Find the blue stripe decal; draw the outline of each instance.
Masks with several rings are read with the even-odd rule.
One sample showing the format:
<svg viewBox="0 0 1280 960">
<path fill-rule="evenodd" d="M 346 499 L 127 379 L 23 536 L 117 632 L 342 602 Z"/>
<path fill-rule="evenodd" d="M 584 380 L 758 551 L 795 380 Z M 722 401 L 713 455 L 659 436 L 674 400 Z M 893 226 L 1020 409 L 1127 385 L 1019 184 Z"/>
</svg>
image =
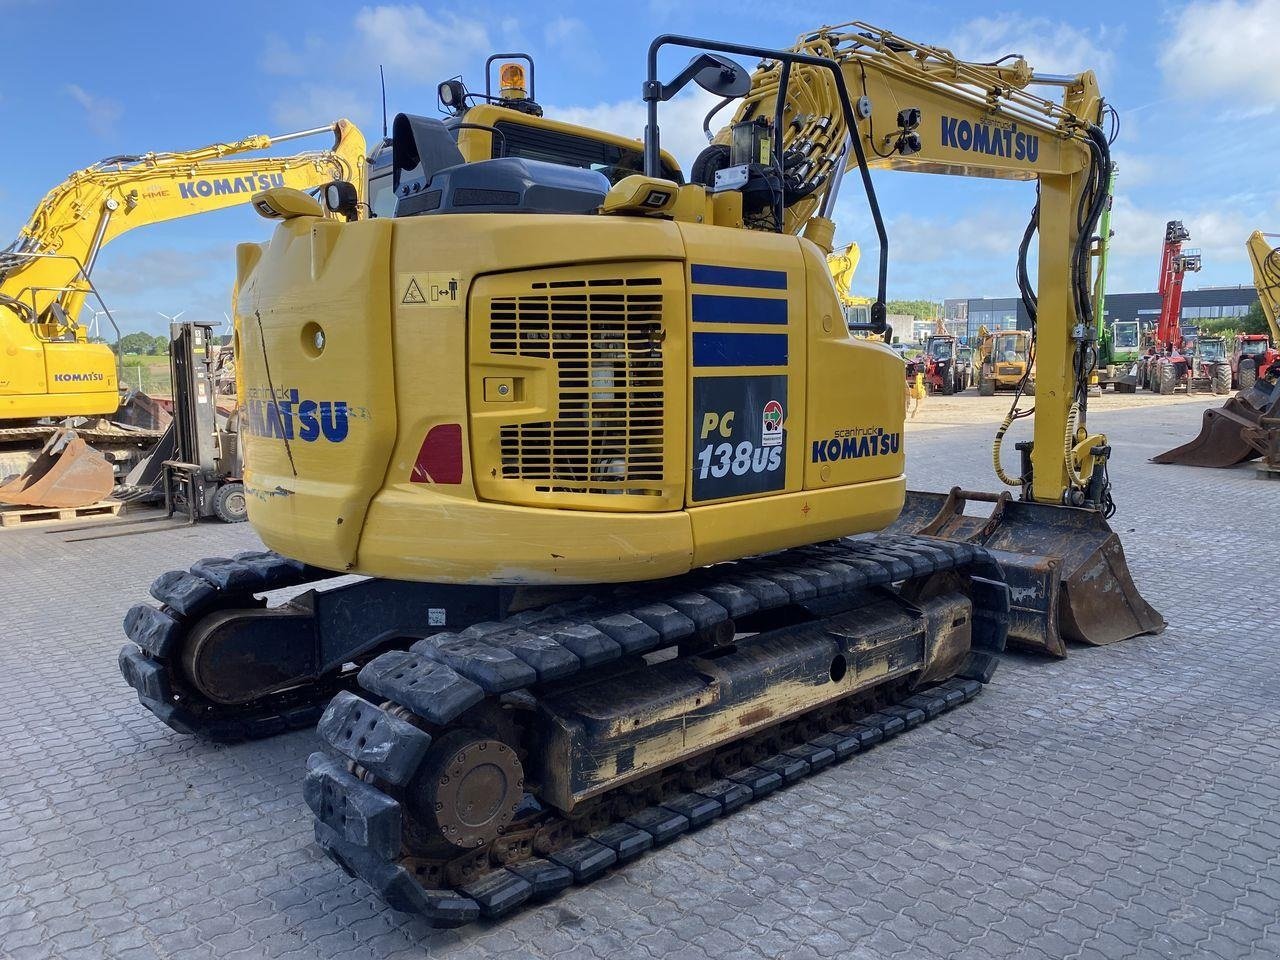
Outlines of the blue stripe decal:
<svg viewBox="0 0 1280 960">
<path fill-rule="evenodd" d="M 695 323 L 726 323 L 787 324 L 787 301 L 782 299 L 769 299 L 747 296 L 727 296 L 704 294 L 692 294 L 692 318 Z"/>
<path fill-rule="evenodd" d="M 786 272 L 735 267 L 700 264 L 692 264 L 691 269 L 692 283 L 780 290 L 787 290 L 787 277 Z"/>
<path fill-rule="evenodd" d="M 693 363 L 695 367 L 729 367 L 786 366 L 788 359 L 788 336 L 784 334 L 710 333 L 695 333 L 693 335 Z"/>
</svg>

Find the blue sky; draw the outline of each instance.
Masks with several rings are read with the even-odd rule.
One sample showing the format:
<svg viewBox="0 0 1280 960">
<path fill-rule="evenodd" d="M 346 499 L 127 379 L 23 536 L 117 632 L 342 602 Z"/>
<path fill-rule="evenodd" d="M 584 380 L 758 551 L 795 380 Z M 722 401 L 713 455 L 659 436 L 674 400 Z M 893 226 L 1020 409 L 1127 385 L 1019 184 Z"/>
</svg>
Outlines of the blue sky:
<svg viewBox="0 0 1280 960">
<path fill-rule="evenodd" d="M 372 5 L 283 2 L 204 6 L 135 2 L 127 7 L 58 0 L 0 0 L 9 43 L 0 59 L 0 128 L 10 132 L 9 148 L 0 154 L 0 247 L 15 235 L 43 194 L 69 172 L 109 154 L 180 149 L 261 133 L 279 134 L 349 116 L 374 140 L 380 132 L 378 65 L 386 67 L 389 109 L 435 114 L 435 83 L 456 74 L 481 87 L 484 57 L 492 51 L 527 50 L 537 59 L 538 97 L 550 115 L 641 135 L 639 89 L 648 41 L 659 32 L 680 32 L 764 45 L 786 46 L 802 31 L 853 16 L 978 61 L 1017 51 L 1046 73 L 1096 69 L 1105 95 L 1122 116 L 1111 290 L 1153 290 L 1164 221 L 1183 218 L 1204 255 L 1204 270 L 1189 286 L 1251 282 L 1242 244 L 1252 228 L 1280 230 L 1280 202 L 1273 160 L 1280 152 L 1280 72 L 1273 63 L 1280 36 L 1280 0 L 1202 0 L 1198 2 L 952 3 L 685 2 L 640 0 L 621 5 L 560 2 Z M 890 297 L 1012 296 L 1014 255 L 1034 194 L 1029 184 L 885 173 L 876 178 L 891 237 Z M 221 320 L 233 276 L 232 253 L 236 241 L 265 239 L 268 225 L 243 208 L 138 230 L 113 243 L 103 254 L 94 278 L 125 330 L 164 330 L 163 313 L 185 310 L 187 319 Z M 687 165 L 700 142 L 697 104 L 673 105 L 663 119 L 664 136 Z M 839 207 L 838 237 L 873 245 L 856 189 L 846 189 Z"/>
</svg>

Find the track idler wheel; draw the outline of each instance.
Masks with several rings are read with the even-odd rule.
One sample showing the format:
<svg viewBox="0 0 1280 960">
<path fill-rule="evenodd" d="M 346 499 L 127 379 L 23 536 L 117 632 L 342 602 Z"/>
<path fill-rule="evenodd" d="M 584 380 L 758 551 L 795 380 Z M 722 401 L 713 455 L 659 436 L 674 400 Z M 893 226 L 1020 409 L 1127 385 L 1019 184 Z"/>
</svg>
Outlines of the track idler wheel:
<svg viewBox="0 0 1280 960">
<path fill-rule="evenodd" d="M 463 851 L 481 847 L 498 838 L 513 819 L 524 793 L 524 771 L 515 750 L 505 743 L 468 730 L 455 730 L 433 743 L 409 790 L 408 806 L 439 845 Z"/>
</svg>

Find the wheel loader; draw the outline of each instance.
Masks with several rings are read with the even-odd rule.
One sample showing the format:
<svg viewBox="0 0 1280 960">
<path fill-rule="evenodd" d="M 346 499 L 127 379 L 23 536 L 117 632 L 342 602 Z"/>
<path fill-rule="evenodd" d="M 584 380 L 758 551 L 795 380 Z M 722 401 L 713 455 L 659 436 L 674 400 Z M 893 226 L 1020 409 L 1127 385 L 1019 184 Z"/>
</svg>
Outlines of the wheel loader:
<svg viewBox="0 0 1280 960">
<path fill-rule="evenodd" d="M 393 122 L 395 216 L 341 222 L 298 191 L 266 190 L 255 206 L 278 224 L 270 243 L 239 247 L 236 312 L 248 517 L 269 551 L 206 559 L 160 577 L 127 616 L 120 668 L 146 707 L 176 731 L 230 741 L 316 724 L 322 748 L 310 758 L 303 788 L 320 848 L 394 907 L 445 927 L 503 915 L 603 872 L 975 697 L 1007 641 L 1061 656 L 1066 638 L 1104 644 L 1164 627 L 1132 583 L 1109 514 L 1108 440 L 1087 430 L 1089 245 L 1110 160 L 1094 75 L 1039 77 L 1020 57 L 976 65 L 859 22 L 815 32 L 785 51 L 663 35 L 649 46 L 644 143 L 544 118 L 520 62 L 501 62 L 498 94 L 472 95 L 458 79 L 440 85 L 445 121 L 401 114 Z M 855 172 L 880 242 L 879 273 L 869 332 L 884 331 L 889 252 L 870 167 L 1039 179 L 1039 390 L 1032 443 L 1020 444 L 1019 498 L 953 491 L 940 499 L 906 490 L 901 361 L 882 340 L 850 336 L 828 268 L 835 199 L 846 170 Z M 687 177 L 661 147 L 659 107 L 692 81 L 736 108 Z M 662 51 L 693 57 L 670 81 L 658 73 Z M 1063 104 L 1029 92 L 1042 83 L 1063 91 Z M 306 588 L 284 604 L 264 596 L 282 587 Z M 971 516 L 964 504 L 990 501 L 990 516 Z"/>
<path fill-rule="evenodd" d="M 1031 334 L 1027 331 L 1013 330 L 989 333 L 982 340 L 979 346 L 980 363 L 978 377 L 978 388 L 981 396 L 992 396 L 1002 390 L 1016 390 L 1021 386 L 1024 393 L 1029 396 L 1035 395 L 1034 360 Z"/>
</svg>

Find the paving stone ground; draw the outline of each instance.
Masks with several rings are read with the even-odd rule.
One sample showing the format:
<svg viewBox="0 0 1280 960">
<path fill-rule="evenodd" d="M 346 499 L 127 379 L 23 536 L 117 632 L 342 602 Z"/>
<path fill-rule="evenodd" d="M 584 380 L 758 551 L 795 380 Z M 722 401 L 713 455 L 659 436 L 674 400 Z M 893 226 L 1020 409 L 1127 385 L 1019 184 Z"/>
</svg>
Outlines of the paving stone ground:
<svg viewBox="0 0 1280 960">
<path fill-rule="evenodd" d="M 1064 662 L 1012 656 L 979 700 L 848 763 L 821 773 L 581 889 L 498 924 L 439 932 L 384 907 L 317 852 L 299 790 L 305 758 L 317 743 L 310 731 L 234 748 L 205 745 L 170 732 L 140 707 L 116 671 L 121 616 L 160 571 L 256 545 L 251 528 L 218 526 L 77 544 L 41 530 L 0 533 L 0 909 L 0 957 L 9 958 L 508 957 L 986 958 L 1275 957 L 1280 953 L 1280 664 L 1277 650 L 1276 524 L 1280 484 L 1254 479 L 1252 470 L 1209 471 L 1149 465 L 1145 458 L 1195 434 L 1203 402 L 1092 415 L 1115 441 L 1116 520 L 1138 585 L 1171 622 L 1167 633 L 1102 649 L 1074 649 Z M 989 488 L 990 425 L 914 431 L 907 442 L 912 486 Z"/>
</svg>

